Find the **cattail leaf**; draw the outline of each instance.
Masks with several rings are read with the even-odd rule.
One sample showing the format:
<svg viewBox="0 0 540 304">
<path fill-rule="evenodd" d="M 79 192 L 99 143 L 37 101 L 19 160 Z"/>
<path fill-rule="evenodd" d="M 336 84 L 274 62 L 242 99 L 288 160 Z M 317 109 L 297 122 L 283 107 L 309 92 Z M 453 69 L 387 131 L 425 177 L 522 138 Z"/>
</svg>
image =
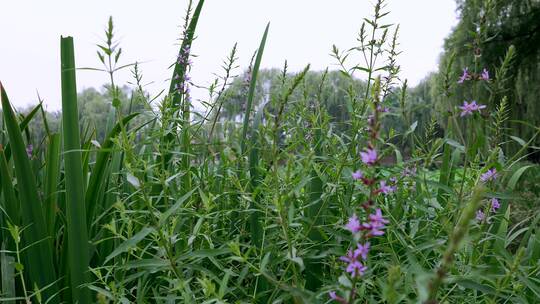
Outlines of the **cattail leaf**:
<svg viewBox="0 0 540 304">
<path fill-rule="evenodd" d="M 88 270 L 89 264 L 89 247 L 86 220 L 86 209 L 84 204 L 85 188 L 83 176 L 83 167 L 79 129 L 79 116 L 77 102 L 73 37 L 61 37 L 61 66 L 62 100 L 62 136 L 64 151 L 65 184 L 66 192 L 66 210 L 68 253 L 68 262 L 70 274 L 72 299 L 74 303 L 90 303 L 90 290 L 82 286 L 89 282 Z"/>
<path fill-rule="evenodd" d="M 49 288 L 43 291 L 45 297 L 49 299 L 49 303 L 59 303 L 58 298 L 54 297 L 58 292 L 56 282 L 56 272 L 53 265 L 52 244 L 48 236 L 41 201 L 39 197 L 35 177 L 29 161 L 20 128 L 4 88 L 0 82 L 0 96 L 5 123 L 11 148 L 17 181 L 21 209 L 22 223 L 26 228 L 22 234 L 25 245 L 30 245 L 26 251 L 27 262 L 29 277 L 32 282 L 41 288 L 50 285 Z"/>
</svg>

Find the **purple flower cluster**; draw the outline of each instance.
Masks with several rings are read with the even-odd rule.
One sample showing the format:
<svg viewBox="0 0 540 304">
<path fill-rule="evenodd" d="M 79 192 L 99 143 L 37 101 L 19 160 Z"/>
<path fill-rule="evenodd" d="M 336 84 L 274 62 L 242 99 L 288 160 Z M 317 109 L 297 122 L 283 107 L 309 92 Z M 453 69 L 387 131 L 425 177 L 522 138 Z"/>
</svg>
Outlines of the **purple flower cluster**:
<svg viewBox="0 0 540 304">
<path fill-rule="evenodd" d="M 496 213 L 501 206 L 499 200 L 496 198 L 492 198 L 490 201 L 490 206 L 489 211 L 492 213 Z M 486 215 L 484 211 L 480 209 L 481 210 L 477 210 L 476 215 L 476 220 L 479 222 L 486 220 Z"/>
<path fill-rule="evenodd" d="M 500 207 L 500 203 L 498 199 L 496 198 L 492 198 L 491 201 L 491 208 L 490 208 L 493 213 L 497 212 L 497 211 Z"/>
<path fill-rule="evenodd" d="M 377 170 L 369 167 L 375 167 L 379 160 L 379 153 L 375 147 L 378 140 L 380 123 L 379 118 L 381 113 L 389 112 L 388 108 L 385 107 L 376 99 L 373 104 L 373 114 L 368 116 L 368 130 L 370 134 L 370 141 L 366 149 L 359 153 L 360 158 L 363 164 L 367 166 L 366 171 L 357 170 L 351 174 L 352 181 L 361 181 L 365 186 L 369 188 L 369 197 L 362 205 L 366 213 L 362 221 L 355 212 L 349 219 L 344 228 L 351 232 L 353 236 L 352 238 L 356 244 L 356 248 L 348 249 L 346 256 L 339 257 L 341 261 L 346 263 L 345 272 L 353 279 L 363 276 L 368 269 L 366 263 L 370 250 L 370 238 L 384 235 L 386 226 L 390 222 L 384 218 L 380 208 L 375 208 L 373 212 L 371 211 L 378 195 L 382 194 L 387 195 L 396 191 L 397 178 L 390 178 L 388 182 L 385 180 L 379 180 L 377 176 Z M 335 291 L 331 291 L 328 296 L 333 300 L 343 304 L 349 303 L 346 299 L 338 295 Z M 354 287 L 350 297 L 354 298 Z"/>
<path fill-rule="evenodd" d="M 185 46 L 181 51 L 177 59 L 177 64 L 184 66 L 184 73 L 183 77 L 177 74 L 174 78 L 177 82 L 175 89 L 180 94 L 189 95 L 190 91 L 189 85 L 191 78 L 187 73 L 188 67 L 192 65 L 192 62 L 189 56 L 190 52 L 189 46 Z"/>
<path fill-rule="evenodd" d="M 378 155 L 376 150 L 372 148 L 369 148 L 365 150 L 367 151 L 361 152 L 360 151 L 360 155 L 363 163 L 369 166 L 373 166 L 377 161 Z"/>
<path fill-rule="evenodd" d="M 338 301 L 337 302 L 345 304 L 348 303 L 343 297 L 338 296 L 336 292 L 335 291 L 331 291 L 330 290 L 329 295 L 332 300 Z"/>
<path fill-rule="evenodd" d="M 363 174 L 362 171 L 358 170 L 352 173 L 352 178 L 355 180 L 361 180 L 363 178 Z"/>
<path fill-rule="evenodd" d="M 463 73 L 462 74 L 459 78 L 458 83 L 462 84 L 466 81 L 474 80 L 475 79 L 485 81 L 489 81 L 490 79 L 489 71 L 485 68 L 484 68 L 480 74 L 475 74 L 470 72 L 467 67 L 463 69 Z"/>
<path fill-rule="evenodd" d="M 355 213 L 349 219 L 348 223 L 345 226 L 345 228 L 354 234 L 360 231 L 362 227 L 358 218 Z"/>
<path fill-rule="evenodd" d="M 485 213 L 481 210 L 477 210 L 476 215 L 476 220 L 480 222 L 484 221 L 485 217 Z"/>
<path fill-rule="evenodd" d="M 480 181 L 484 183 L 487 183 L 491 181 L 495 181 L 498 177 L 499 176 L 497 171 L 496 168 L 491 168 L 493 169 L 489 169 L 484 173 L 480 175 Z M 489 211 L 492 213 L 496 213 L 497 211 L 501 206 L 499 200 L 496 198 L 492 198 L 490 201 L 490 206 Z M 486 220 L 487 216 L 486 214 L 487 210 L 483 210 L 481 209 L 476 211 L 476 220 L 479 222 Z M 488 221 L 489 223 L 489 218 Z"/>
<path fill-rule="evenodd" d="M 346 272 L 348 272 L 353 278 L 358 276 L 362 276 L 368 268 L 361 262 L 367 259 L 367 254 L 368 256 L 370 246 L 369 242 L 364 245 L 358 243 L 356 250 L 349 250 L 346 256 L 340 257 L 340 260 L 347 263 Z"/>
<path fill-rule="evenodd" d="M 345 226 L 346 229 L 355 234 L 361 231 L 367 231 L 367 234 L 364 236 L 367 238 L 374 236 L 380 236 L 385 234 L 383 230 L 389 222 L 383 217 L 381 209 L 377 208 L 374 214 L 370 214 L 368 217 L 368 221 L 362 224 L 355 213 L 349 218 L 348 222 Z"/>
<path fill-rule="evenodd" d="M 385 219 L 382 215 L 382 213 L 381 209 L 377 208 L 375 214 L 373 214 L 369 215 L 369 222 L 362 225 L 362 228 L 368 230 L 368 232 L 367 237 L 384 235 L 384 231 L 385 225 L 389 223 L 389 221 Z"/>
<path fill-rule="evenodd" d="M 465 82 L 465 81 L 472 80 L 472 76 L 469 72 L 467 67 L 463 69 L 463 73 L 460 77 L 458 81 L 459 84 L 461 84 Z"/>
<path fill-rule="evenodd" d="M 484 68 L 481 74 L 480 75 L 480 79 L 485 81 L 489 81 L 490 79 L 489 72 L 488 70 Z"/>
<path fill-rule="evenodd" d="M 490 169 L 486 172 L 480 176 L 480 180 L 485 183 L 490 181 L 494 181 L 498 176 L 498 174 L 495 168 L 491 169 Z"/>
<path fill-rule="evenodd" d="M 362 223 L 361 224 L 356 214 L 354 214 L 350 217 L 348 222 L 345 226 L 345 228 L 355 235 L 361 231 L 366 231 L 365 238 L 376 236 L 384 235 L 384 226 L 390 222 L 383 217 L 381 209 L 377 208 L 375 213 L 368 216 L 368 222 Z M 366 260 L 370 249 L 370 243 L 368 241 L 363 245 L 358 242 L 357 248 L 353 250 L 349 250 L 346 256 L 343 256 L 339 259 L 347 263 L 346 271 L 352 276 L 350 277 L 362 276 L 368 268 L 361 261 Z"/>
<path fill-rule="evenodd" d="M 477 102 L 475 101 L 471 101 L 473 102 L 469 103 L 466 101 L 464 101 L 463 105 L 459 107 L 462 111 L 460 115 L 462 117 L 466 116 L 467 115 L 471 115 L 476 111 L 481 112 L 479 111 L 483 109 L 487 107 L 485 105 L 477 104 Z"/>
<path fill-rule="evenodd" d="M 396 191 L 397 187 L 396 186 L 388 185 L 387 186 L 386 181 L 382 180 L 384 181 L 380 181 L 380 187 L 377 191 L 378 193 L 382 193 L 386 195 L 391 193 L 395 191 Z"/>
</svg>

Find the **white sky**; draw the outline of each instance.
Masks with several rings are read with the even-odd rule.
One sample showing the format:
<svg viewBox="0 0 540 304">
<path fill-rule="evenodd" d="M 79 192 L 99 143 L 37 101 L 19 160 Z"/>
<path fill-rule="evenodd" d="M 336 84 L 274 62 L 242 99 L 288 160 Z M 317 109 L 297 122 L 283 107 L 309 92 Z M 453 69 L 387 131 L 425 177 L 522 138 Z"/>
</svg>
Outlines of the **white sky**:
<svg viewBox="0 0 540 304">
<path fill-rule="evenodd" d="M 167 86 L 165 81 L 172 73 L 167 69 L 177 54 L 177 40 L 188 0 L 95 0 L 91 1 L 73 0 L 3 0 L 0 9 L 0 78 L 12 103 L 19 107 L 37 102 L 37 91 L 44 100 L 49 110 L 59 109 L 60 100 L 59 35 L 74 35 L 76 63 L 78 67 L 100 67 L 95 44 L 102 41 L 108 16 L 113 16 L 117 36 L 123 49 L 121 65 L 137 61 L 146 61 L 141 67 L 146 82 L 155 81 L 146 89 L 155 94 Z M 328 66 L 332 67 L 335 62 L 329 55 L 333 43 L 342 49 L 353 46 L 363 18 L 372 15 L 372 0 L 206 0 L 197 30 L 197 38 L 191 50 L 199 56 L 194 59 L 193 80 L 199 84 L 206 84 L 214 79 L 213 73 L 221 72 L 220 64 L 237 41 L 240 68 L 245 70 L 253 52 L 258 46 L 266 23 L 270 20 L 271 24 L 262 64 L 262 68 L 281 67 L 286 58 L 291 71 L 298 71 L 308 63 L 312 63 L 312 70 L 322 70 Z M 386 21 L 401 23 L 400 48 L 403 52 L 399 61 L 402 67 L 402 78 L 408 78 L 413 86 L 431 71 L 435 71 L 444 39 L 457 22 L 454 0 L 388 0 L 388 8 L 392 11 Z M 90 71 L 78 71 L 77 78 L 79 91 L 86 87 L 99 87 L 108 81 L 107 75 Z M 117 84 L 132 80 L 128 69 L 117 74 Z"/>
</svg>

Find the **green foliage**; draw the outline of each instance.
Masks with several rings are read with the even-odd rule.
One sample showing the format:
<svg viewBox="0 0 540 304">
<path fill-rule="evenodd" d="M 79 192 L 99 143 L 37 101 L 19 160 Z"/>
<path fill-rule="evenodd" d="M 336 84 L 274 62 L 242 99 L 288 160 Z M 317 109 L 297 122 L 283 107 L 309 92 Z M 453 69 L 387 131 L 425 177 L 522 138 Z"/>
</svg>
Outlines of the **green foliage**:
<svg viewBox="0 0 540 304">
<path fill-rule="evenodd" d="M 535 131 L 530 126 L 540 126 L 539 109 L 537 99 L 540 88 L 537 84 L 540 80 L 540 15 L 540 2 L 524 0 L 494 0 L 490 1 L 458 0 L 459 22 L 445 42 L 443 55 L 440 61 L 440 79 L 449 62 L 453 61 L 448 70 L 451 80 L 452 96 L 445 96 L 442 81 L 433 87 L 432 99 L 436 109 L 435 113 L 442 125 L 446 125 L 444 113 L 467 100 L 475 99 L 493 109 L 501 103 L 503 97 L 507 96 L 509 120 L 503 126 L 511 130 L 511 135 L 521 138 L 531 138 Z M 477 85 L 468 83 L 461 85 L 456 84 L 465 67 L 475 73 L 479 73 L 485 68 L 490 71 L 491 81 Z M 514 145 L 505 147 L 506 153 L 515 153 L 519 148 Z M 535 146 L 539 145 L 540 139 L 536 139 Z M 536 155 L 530 159 L 539 159 Z M 472 91 L 469 86 L 475 86 Z"/>
<path fill-rule="evenodd" d="M 219 75 L 209 89 L 209 99 L 203 102 L 204 114 L 193 110 L 189 94 L 189 53 L 203 1 L 193 11 L 189 2 L 179 54 L 169 92 L 161 97 L 145 94 L 138 64 L 121 65 L 121 48 L 116 44 L 112 19 L 108 23 L 105 42 L 98 47 L 98 58 L 110 83 L 102 93 L 90 88 L 76 95 L 72 39 L 62 38 L 62 114 L 45 112 L 40 105 L 17 116 L 2 86 L 2 127 L 0 135 L 0 300 L 6 302 L 163 303 L 329 303 L 328 292 L 337 290 L 342 303 L 534 303 L 539 298 L 540 216 L 538 206 L 538 165 L 522 163 L 540 130 L 530 125 L 533 136 L 516 138 L 509 117 L 514 111 L 509 91 L 501 89 L 489 97 L 500 102 L 481 113 L 461 117 L 453 104 L 434 119 L 432 96 L 440 87 L 447 102 L 459 94 L 482 97 L 482 89 L 454 86 L 455 71 L 431 76 L 413 90 L 398 81 L 397 28 L 385 23 L 384 1 L 378 0 L 374 15 L 364 21 L 355 47 L 331 50 L 340 70 L 290 72 L 286 62 L 282 70 L 259 70 L 267 29 L 246 78 L 234 78 L 236 46 L 231 50 Z M 383 235 L 368 237 L 371 245 L 364 276 L 354 277 L 345 271 L 346 264 L 339 258 L 365 240 L 343 228 L 353 214 L 365 220 L 376 207 L 388 221 Z M 131 87 L 120 87 L 115 81 L 116 70 L 131 67 L 135 79 Z M 515 66 L 512 48 L 501 64 L 493 65 L 501 79 Z M 374 164 L 368 164 L 359 156 L 369 148 L 379 151 Z M 520 146 L 516 153 L 503 153 L 509 137 Z M 496 168 L 496 179 L 486 181 L 485 174 Z M 397 188 L 382 192 L 382 180 Z M 361 169 L 364 178 L 352 179 L 351 173 Z M 494 211 L 492 197 L 499 199 L 500 209 Z M 366 58 L 361 64 L 351 58 Z M 507 85 L 496 80 L 491 85 Z"/>
</svg>

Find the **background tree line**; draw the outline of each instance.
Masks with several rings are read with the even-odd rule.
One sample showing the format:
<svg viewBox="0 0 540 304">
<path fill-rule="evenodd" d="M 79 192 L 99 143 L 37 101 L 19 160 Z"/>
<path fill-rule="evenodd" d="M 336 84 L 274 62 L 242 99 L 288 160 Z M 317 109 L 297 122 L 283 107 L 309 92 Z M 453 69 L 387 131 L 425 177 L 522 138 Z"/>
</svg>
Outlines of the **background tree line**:
<svg viewBox="0 0 540 304">
<path fill-rule="evenodd" d="M 469 99 L 467 83 L 459 84 L 458 80 L 466 67 L 472 73 L 480 73 L 484 68 L 489 71 L 491 80 L 504 75 L 504 79 L 482 83 L 475 90 L 476 95 L 481 97 L 478 102 L 493 110 L 501 103 L 503 96 L 507 97 L 509 120 L 505 127 L 511 135 L 526 141 L 533 137 L 535 130 L 529 126 L 540 126 L 540 41 L 540 0 L 457 0 L 459 22 L 446 39 L 440 59 L 439 71 L 428 75 L 417 86 L 407 89 L 406 94 L 402 94 L 401 88 L 395 88 L 386 100 L 390 112 L 398 114 L 405 110 L 410 120 L 407 125 L 403 120 L 388 118 L 385 125 L 388 132 L 405 132 L 414 124 L 414 130 L 421 138 L 429 127 L 444 133 L 447 113 Z M 295 91 L 290 98 L 292 104 L 297 100 L 309 101 L 314 107 L 316 102 L 326 110 L 334 127 L 338 129 L 347 127 L 345 122 L 349 120 L 350 91 L 362 92 L 366 84 L 361 80 L 348 78 L 338 71 L 309 71 L 303 81 L 300 90 Z M 79 93 L 79 108 L 81 121 L 96 132 L 96 138 L 103 139 L 112 107 L 107 87 L 100 90 L 89 88 Z M 234 121 L 241 119 L 246 103 L 248 72 L 235 78 L 220 100 L 223 106 L 220 120 Z M 271 113 L 276 111 L 273 101 L 278 94 L 286 75 L 280 69 L 268 69 L 259 71 L 254 109 L 264 104 Z M 144 111 L 149 110 L 143 98 L 139 98 L 127 86 L 120 91 L 123 110 Z M 46 112 L 48 128 L 56 132 L 60 127 L 60 112 Z M 34 119 L 30 124 L 36 139 L 45 134 L 45 127 L 42 120 Z M 495 70 L 505 59 L 509 60 L 505 71 Z M 540 156 L 532 149 L 530 159 L 538 161 Z M 534 146 L 540 146 L 540 138 L 536 138 Z M 519 147 L 516 141 L 514 149 L 509 144 L 509 149 L 515 150 Z M 23 114 L 31 111 L 30 107 L 22 110 Z M 446 93 L 451 90 L 456 93 L 450 95 Z"/>
</svg>

